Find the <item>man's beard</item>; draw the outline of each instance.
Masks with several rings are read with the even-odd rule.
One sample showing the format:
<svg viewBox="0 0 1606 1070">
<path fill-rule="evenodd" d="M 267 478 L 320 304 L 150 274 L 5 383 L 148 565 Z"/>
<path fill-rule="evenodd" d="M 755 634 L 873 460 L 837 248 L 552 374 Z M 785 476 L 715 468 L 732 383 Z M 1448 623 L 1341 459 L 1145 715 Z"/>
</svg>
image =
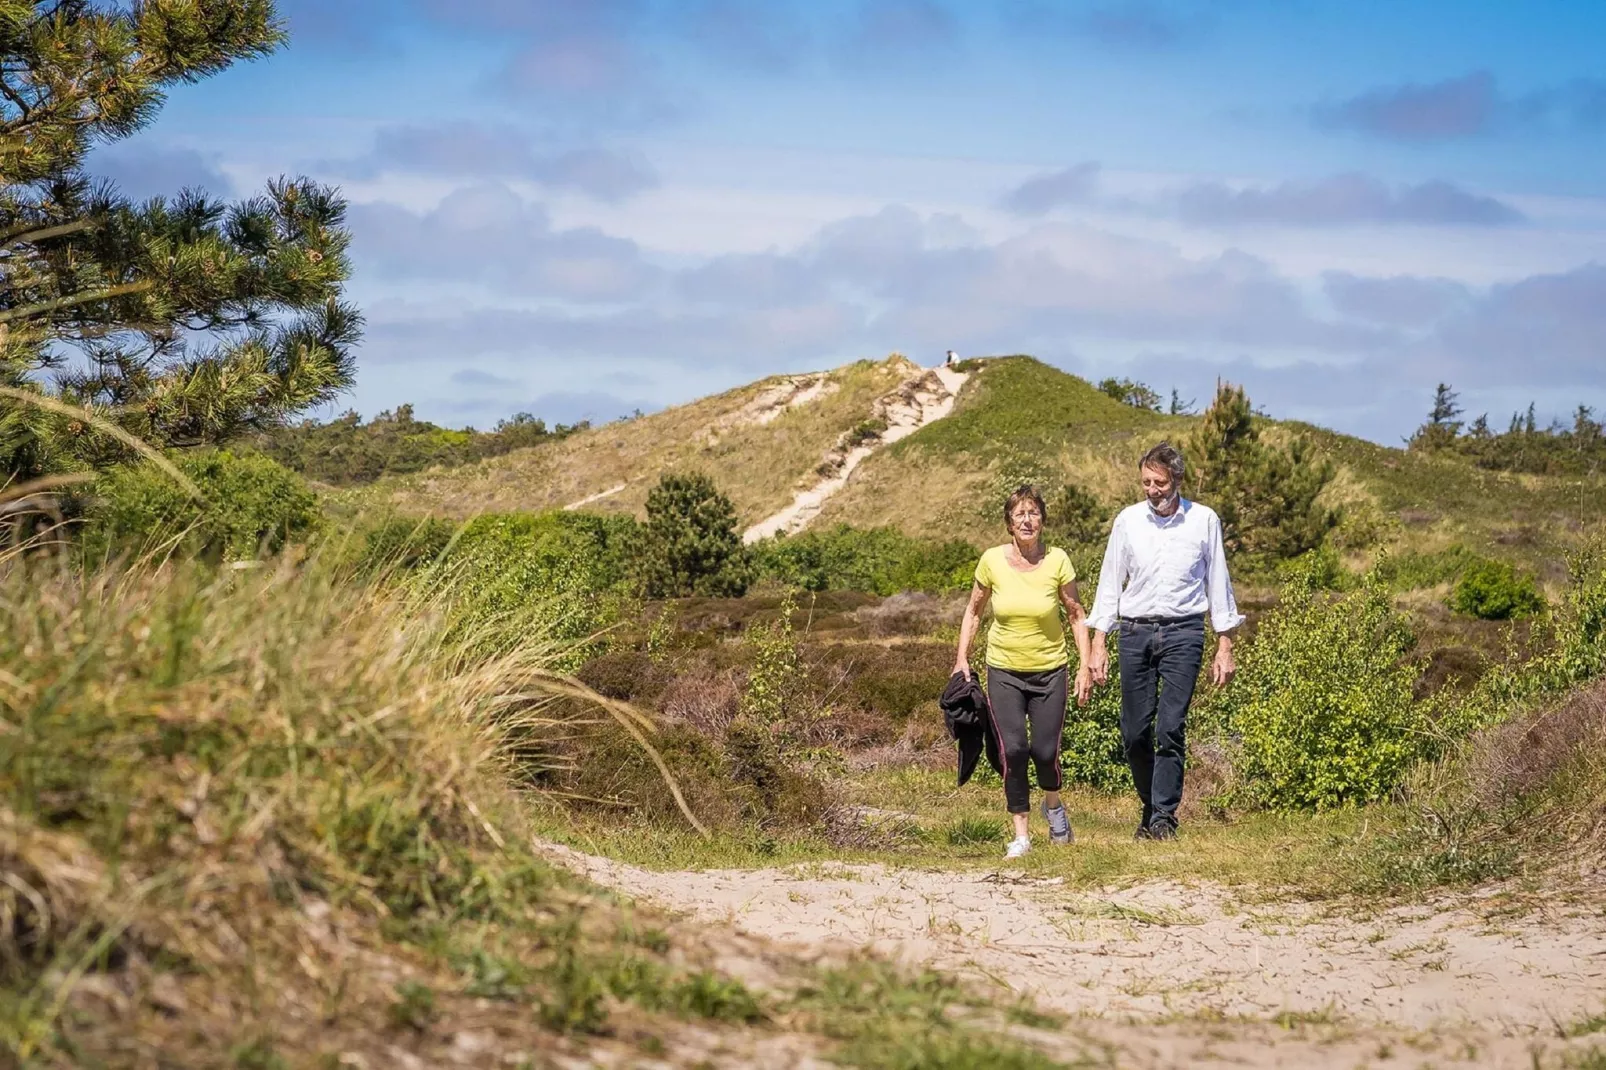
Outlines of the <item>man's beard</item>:
<svg viewBox="0 0 1606 1070">
<path fill-rule="evenodd" d="M 1147 500 L 1152 511 L 1159 515 L 1168 515 L 1174 512 L 1179 502 L 1181 491 L 1174 489 L 1171 492 L 1157 501 L 1151 497 Z"/>
</svg>

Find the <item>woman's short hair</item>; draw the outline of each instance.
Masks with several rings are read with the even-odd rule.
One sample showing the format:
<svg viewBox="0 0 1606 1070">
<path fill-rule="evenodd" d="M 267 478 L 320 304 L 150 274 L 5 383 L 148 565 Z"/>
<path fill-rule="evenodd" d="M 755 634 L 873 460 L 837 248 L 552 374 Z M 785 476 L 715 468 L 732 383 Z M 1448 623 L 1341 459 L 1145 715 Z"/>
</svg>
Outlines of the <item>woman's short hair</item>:
<svg viewBox="0 0 1606 1070">
<path fill-rule="evenodd" d="M 1180 484 L 1185 474 L 1185 463 L 1180 451 L 1165 440 L 1148 449 L 1142 457 L 1139 464 L 1140 471 L 1147 467 L 1159 468 L 1169 472 L 1174 484 Z"/>
<path fill-rule="evenodd" d="M 1042 520 L 1045 524 L 1048 520 L 1048 513 L 1043 496 L 1035 485 L 1024 484 L 1017 487 L 1008 497 L 1005 503 L 1003 514 L 1007 526 L 1015 509 L 1021 502 L 1030 502 L 1036 506 Z"/>
</svg>

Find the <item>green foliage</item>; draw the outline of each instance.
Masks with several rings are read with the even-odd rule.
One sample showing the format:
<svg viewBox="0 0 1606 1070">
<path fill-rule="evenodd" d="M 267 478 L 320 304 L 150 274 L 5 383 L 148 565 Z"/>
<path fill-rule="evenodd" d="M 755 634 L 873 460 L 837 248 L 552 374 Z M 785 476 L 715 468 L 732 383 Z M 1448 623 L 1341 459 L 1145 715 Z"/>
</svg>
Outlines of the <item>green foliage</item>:
<svg viewBox="0 0 1606 1070">
<path fill-rule="evenodd" d="M 393 412 L 385 411 L 364 424 L 354 411 L 327 422 L 309 420 L 290 426 L 275 428 L 256 437 L 254 444 L 271 457 L 314 480 L 340 486 L 367 483 L 386 475 L 415 472 L 434 466 L 451 467 L 505 454 L 511 451 L 561 439 L 584 428 L 586 424 L 548 426 L 525 412 L 497 423 L 495 431 L 451 430 L 413 418 L 412 405 L 402 405 Z"/>
<path fill-rule="evenodd" d="M 968 589 L 978 552 L 970 544 L 957 540 L 942 541 L 910 537 L 892 528 L 857 529 L 844 524 L 826 530 L 811 530 L 794 536 L 779 535 L 763 541 L 751 548 L 756 576 L 811 591 L 857 590 L 886 596 L 903 591 L 939 592 Z"/>
<path fill-rule="evenodd" d="M 1461 576 L 1455 586 L 1450 599 L 1451 608 L 1457 612 L 1487 620 L 1508 620 L 1531 616 L 1542 611 L 1545 603 L 1532 578 L 1517 573 L 1507 562 L 1485 561 L 1470 566 Z"/>
<path fill-rule="evenodd" d="M 1284 583 L 1298 577 L 1320 590 L 1339 590 L 1351 585 L 1351 576 L 1345 572 L 1336 550 L 1331 544 L 1324 544 L 1298 557 L 1279 563 L 1276 570 L 1279 581 Z"/>
<path fill-rule="evenodd" d="M 1525 661 L 1499 666 L 1486 673 L 1458 710 L 1458 720 L 1470 729 L 1506 719 L 1537 702 L 1557 697 L 1575 686 L 1606 675 L 1606 544 L 1599 536 L 1568 555 L 1569 585 L 1561 604 L 1537 620 L 1535 640 L 1544 652 Z"/>
<path fill-rule="evenodd" d="M 457 525 L 441 518 L 390 516 L 363 527 L 358 537 L 360 541 L 356 551 L 359 564 L 365 571 L 386 570 L 408 571 L 426 566 L 438 560 L 457 531 Z"/>
<path fill-rule="evenodd" d="M 1335 598 L 1323 594 L 1307 574 L 1297 576 L 1283 587 L 1280 604 L 1262 619 L 1252 642 L 1243 648 L 1238 677 L 1220 696 L 1219 714 L 1226 732 L 1237 741 L 1235 762 L 1241 800 L 1251 805 L 1273 809 L 1321 809 L 1381 799 L 1394 788 L 1414 760 L 1428 751 L 1428 708 L 1413 697 L 1416 668 L 1406 659 L 1414 640 L 1406 619 L 1391 607 L 1385 587 L 1374 577 L 1368 577 L 1357 591 Z"/>
<path fill-rule="evenodd" d="M 808 678 L 793 625 L 797 604 L 789 591 L 781 602 L 779 617 L 772 622 L 756 624 L 749 629 L 746 639 L 753 651 L 753 658 L 739 708 L 739 726 L 763 738 L 767 749 L 782 761 L 798 758 L 804 746 L 802 735 L 816 710 L 806 700 Z"/>
<path fill-rule="evenodd" d="M 1009 454 L 1030 458 L 1054 458 L 1068 441 L 1103 442 L 1112 437 L 1166 425 L 1166 417 L 1114 401 L 1086 382 L 1028 357 L 1008 357 L 986 360 L 971 400 L 948 416 L 891 447 L 894 451 L 929 450 L 943 457 L 966 453 L 981 461 L 1003 460 Z"/>
<path fill-rule="evenodd" d="M 216 444 L 329 400 L 353 381 L 352 347 L 360 336 L 361 316 L 340 298 L 349 270 L 344 202 L 335 191 L 307 180 L 275 179 L 260 196 L 232 206 L 193 189 L 137 205 L 82 170 L 91 147 L 127 137 L 155 120 L 168 91 L 277 50 L 284 37 L 270 0 L 211 0 L 207 3 L 30 3 L 7 0 L 0 7 L 0 175 L 0 232 L 6 240 L 6 297 L 0 316 L 0 384 L 59 396 L 162 448 Z M 48 471 L 129 462 L 134 455 L 123 443 L 74 416 L 8 400 L 0 405 L 0 472 L 26 478 Z M 42 387 L 40 372 L 56 371 L 54 387 Z"/>
<path fill-rule="evenodd" d="M 1146 384 L 1128 379 L 1111 377 L 1100 381 L 1097 385 L 1099 391 L 1119 402 L 1137 408 L 1155 412 L 1161 411 L 1162 399 L 1160 395 Z M 1173 391 L 1173 404 L 1174 408 L 1180 403 L 1177 396 Z"/>
<path fill-rule="evenodd" d="M 885 418 L 877 417 L 862 421 L 849 431 L 843 440 L 843 444 L 850 449 L 879 439 L 882 434 L 887 430 L 888 424 Z"/>
<path fill-rule="evenodd" d="M 1409 442 L 1409 448 L 1420 451 L 1431 451 L 1452 446 L 1464 425 L 1455 418 L 1462 413 L 1457 394 L 1447 384 L 1439 383 L 1436 389 L 1434 402 L 1428 421 L 1414 432 Z"/>
<path fill-rule="evenodd" d="M 737 530 L 735 507 L 706 474 L 666 474 L 649 494 L 646 502 L 647 522 L 643 534 L 639 564 L 644 588 L 649 597 L 666 598 L 693 595 L 739 598 L 749 583 L 749 564 Z"/>
<path fill-rule="evenodd" d="M 1244 389 L 1222 383 L 1197 436 L 1188 446 L 1188 460 L 1194 468 L 1198 497 L 1212 506 L 1221 517 L 1227 552 L 1251 571 L 1263 571 L 1318 547 L 1338 522 L 1338 514 L 1318 503 L 1318 497 L 1336 473 L 1332 461 L 1318 461 L 1309 439 L 1301 437 L 1285 450 L 1262 442 Z"/>
<path fill-rule="evenodd" d="M 317 498 L 300 477 L 265 457 L 219 449 L 177 457 L 177 465 L 201 490 L 204 500 L 196 501 L 167 475 L 150 463 L 112 469 L 96 482 L 87 517 L 86 552 L 97 557 L 109 551 L 137 550 L 182 536 L 191 549 L 234 561 L 276 551 L 289 541 L 307 536 L 318 527 L 321 517 Z"/>
<path fill-rule="evenodd" d="M 569 645 L 556 659 L 561 668 L 574 669 L 593 652 L 589 643 L 612 618 L 617 605 L 615 592 L 627 581 L 629 553 L 639 542 L 640 527 L 630 518 L 555 511 L 539 514 L 484 514 L 468 522 L 439 561 L 439 573 L 449 576 L 455 594 L 463 604 L 462 629 L 479 632 L 492 645 L 523 643 L 525 623 L 534 615 L 543 620 L 546 635 Z"/>
<path fill-rule="evenodd" d="M 1391 589 L 1399 591 L 1423 589 L 1453 582 L 1469 569 L 1490 562 L 1461 543 L 1454 543 L 1444 549 L 1430 552 L 1410 551 L 1381 555 L 1374 569 L 1377 577 Z"/>
<path fill-rule="evenodd" d="M 1542 429 L 1537 424 L 1532 403 L 1525 413 L 1513 413 L 1507 431 L 1496 434 L 1489 426 L 1487 414 L 1480 415 L 1463 434 L 1464 423 L 1454 418 L 1462 414 L 1455 392 L 1442 382 L 1437 388 L 1429 419 L 1413 434 L 1409 447 L 1415 451 L 1459 454 L 1484 469 L 1540 474 L 1593 475 L 1606 468 L 1606 433 L 1589 406 L 1578 405 L 1570 428 L 1559 421 Z"/>
<path fill-rule="evenodd" d="M 1102 544 L 1109 534 L 1113 511 L 1084 488 L 1073 482 L 1065 482 L 1047 494 L 1048 517 L 1046 531 L 1048 538 L 1064 545 L 1085 549 L 1098 548 L 1095 554 L 1083 554 L 1083 558 L 1099 556 L 1102 552 Z"/>
<path fill-rule="evenodd" d="M 952 846 L 966 846 L 976 844 L 992 844 L 1005 839 L 1005 827 L 1002 821 L 995 818 L 964 817 L 949 825 L 945 831 L 945 841 Z"/>
<path fill-rule="evenodd" d="M 1062 739 L 1062 769 L 1067 780 L 1112 792 L 1132 790 L 1131 775 L 1122 743 L 1120 729 L 1121 702 L 1120 698 L 1118 645 L 1113 638 L 1107 638 L 1110 664 L 1110 685 L 1094 688 L 1086 707 L 1076 707 L 1073 695 L 1070 699 Z"/>
<path fill-rule="evenodd" d="M 387 1017 L 394 1026 L 421 1032 L 427 1029 L 437 1016 L 437 1011 L 434 992 L 428 985 L 415 981 L 404 981 L 396 987 L 397 999 L 387 1007 Z"/>
</svg>

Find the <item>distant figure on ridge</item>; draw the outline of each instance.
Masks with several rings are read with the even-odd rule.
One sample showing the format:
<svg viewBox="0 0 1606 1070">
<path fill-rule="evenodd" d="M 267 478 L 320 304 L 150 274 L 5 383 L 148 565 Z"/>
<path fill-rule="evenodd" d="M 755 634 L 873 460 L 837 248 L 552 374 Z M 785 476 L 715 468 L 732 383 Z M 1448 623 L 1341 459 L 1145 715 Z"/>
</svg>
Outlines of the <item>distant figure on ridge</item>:
<svg viewBox="0 0 1606 1070">
<path fill-rule="evenodd" d="M 1104 684 L 1109 674 L 1105 635 L 1118 627 L 1122 743 L 1143 808 L 1135 839 L 1170 840 L 1177 834 L 1176 812 L 1182 797 L 1186 717 L 1203 659 L 1206 610 L 1219 637 L 1210 675 L 1214 685 L 1225 685 L 1235 673 L 1232 633 L 1245 619 L 1238 613 L 1225 558 L 1221 520 L 1212 509 L 1179 496 L 1186 467 L 1179 451 L 1164 441 L 1144 453 L 1139 466 L 1145 501 L 1125 508 L 1113 523 L 1089 623 L 1093 631 L 1090 665 L 1094 682 Z"/>
<path fill-rule="evenodd" d="M 946 354 L 945 366 L 951 368 L 955 366 L 959 359 L 955 351 L 949 349 Z"/>
<path fill-rule="evenodd" d="M 988 705 L 999 746 L 1007 807 L 1013 822 L 1015 836 L 1006 849 L 1006 858 L 1018 858 L 1030 850 L 1028 758 L 1035 767 L 1051 844 L 1070 844 L 1075 838 L 1058 790 L 1062 786 L 1061 743 L 1067 710 L 1067 648 L 1059 611 L 1064 607 L 1080 658 L 1074 693 L 1078 705 L 1085 705 L 1091 692 L 1088 627 L 1077 589 L 1074 568 L 1063 549 L 1044 547 L 1041 534 L 1048 517 L 1043 498 L 1035 487 L 1023 484 L 1008 496 L 1003 512 L 1010 541 L 983 552 L 976 568 L 972 592 L 963 617 L 953 675 L 970 679 L 969 650 L 983 611 L 991 601 L 994 619 L 987 634 L 986 659 Z"/>
</svg>

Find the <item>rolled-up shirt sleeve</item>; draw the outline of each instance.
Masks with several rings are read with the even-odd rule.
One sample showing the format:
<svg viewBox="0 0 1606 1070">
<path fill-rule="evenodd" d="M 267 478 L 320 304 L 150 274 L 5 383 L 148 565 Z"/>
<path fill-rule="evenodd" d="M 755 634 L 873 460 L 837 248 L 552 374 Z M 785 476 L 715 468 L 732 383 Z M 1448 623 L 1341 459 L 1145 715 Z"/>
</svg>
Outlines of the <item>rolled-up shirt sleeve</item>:
<svg viewBox="0 0 1606 1070">
<path fill-rule="evenodd" d="M 1212 626 L 1217 633 L 1228 632 L 1242 624 L 1246 618 L 1238 612 L 1225 554 L 1222 527 L 1219 518 L 1212 513 L 1209 526 L 1206 590 Z"/>
<path fill-rule="evenodd" d="M 1119 515 L 1113 525 L 1107 544 L 1099 576 L 1097 591 L 1088 623 L 1092 629 L 1106 634 L 1113 631 L 1118 620 L 1121 590 L 1125 580 L 1127 553 L 1126 536 L 1121 517 Z"/>
</svg>

